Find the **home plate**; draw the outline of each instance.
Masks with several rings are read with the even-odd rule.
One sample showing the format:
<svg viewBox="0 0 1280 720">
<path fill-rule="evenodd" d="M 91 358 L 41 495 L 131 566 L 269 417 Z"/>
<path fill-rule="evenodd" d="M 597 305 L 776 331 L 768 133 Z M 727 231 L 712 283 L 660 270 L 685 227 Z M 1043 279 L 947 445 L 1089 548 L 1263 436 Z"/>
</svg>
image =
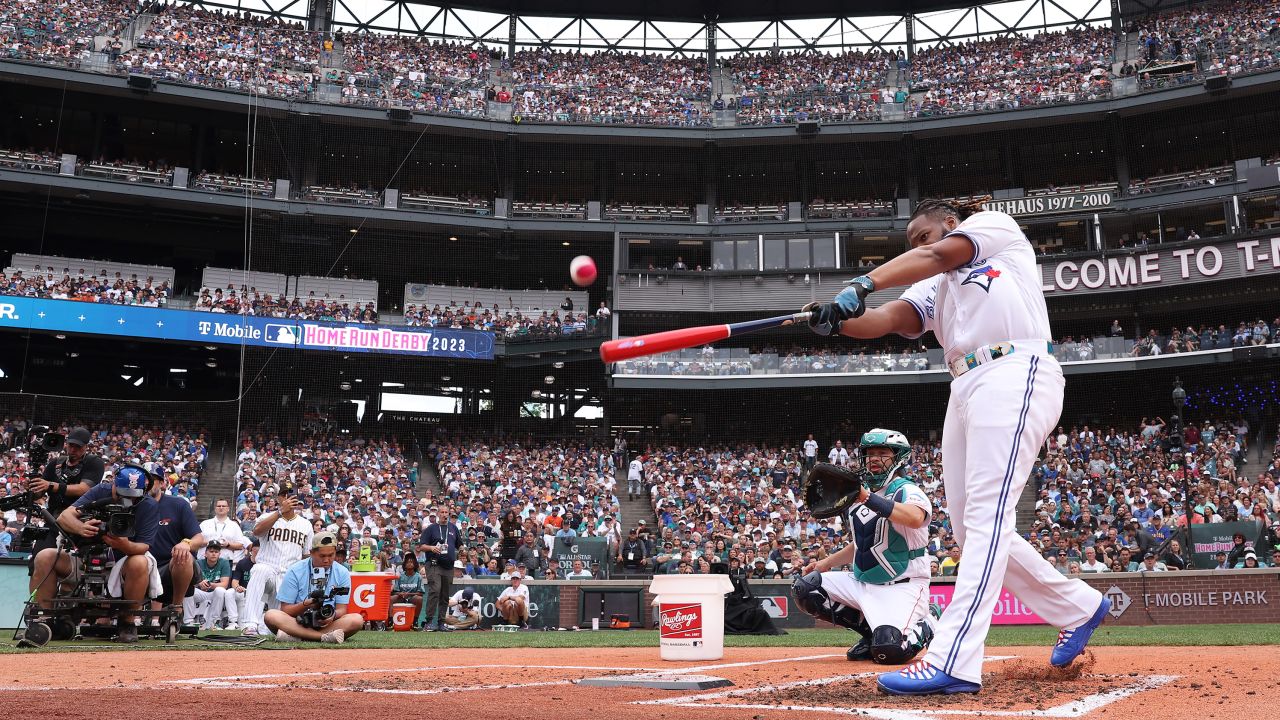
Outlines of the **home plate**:
<svg viewBox="0 0 1280 720">
<path fill-rule="evenodd" d="M 707 675 L 682 674 L 643 673 L 641 674 L 588 678 L 577 681 L 578 685 L 601 687 L 628 687 L 664 690 L 704 690 L 731 686 L 735 684 L 728 679 Z"/>
</svg>

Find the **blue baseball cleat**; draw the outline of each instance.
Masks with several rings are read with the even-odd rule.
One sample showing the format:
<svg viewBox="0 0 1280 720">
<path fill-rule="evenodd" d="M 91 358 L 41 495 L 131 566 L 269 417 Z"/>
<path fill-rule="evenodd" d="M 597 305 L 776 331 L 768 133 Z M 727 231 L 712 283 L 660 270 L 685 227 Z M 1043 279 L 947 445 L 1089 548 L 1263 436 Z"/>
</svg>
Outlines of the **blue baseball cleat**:
<svg viewBox="0 0 1280 720">
<path fill-rule="evenodd" d="M 920 660 L 898 671 L 879 675 L 876 687 L 882 692 L 892 695 L 918 695 L 976 693 L 982 689 L 980 684 L 955 678 L 935 668 L 927 662 Z"/>
<path fill-rule="evenodd" d="M 1060 630 L 1058 640 L 1053 650 L 1050 663 L 1056 667 L 1066 667 L 1076 658 L 1083 653 L 1092 634 L 1104 621 L 1111 607 L 1111 601 L 1104 596 L 1097 610 L 1085 623 L 1072 630 Z"/>
</svg>

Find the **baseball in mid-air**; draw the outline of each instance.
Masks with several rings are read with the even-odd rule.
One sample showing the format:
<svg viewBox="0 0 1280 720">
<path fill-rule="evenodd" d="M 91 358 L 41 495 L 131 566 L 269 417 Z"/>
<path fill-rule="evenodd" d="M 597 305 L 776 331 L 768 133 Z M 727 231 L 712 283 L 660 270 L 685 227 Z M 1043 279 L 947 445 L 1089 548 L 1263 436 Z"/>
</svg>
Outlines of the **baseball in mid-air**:
<svg viewBox="0 0 1280 720">
<path fill-rule="evenodd" d="M 597 274 L 597 268 L 595 262 L 590 256 L 584 255 L 579 255 L 572 260 L 570 264 L 570 274 L 573 281 L 578 287 L 586 287 L 592 284 L 596 280 Z"/>
</svg>

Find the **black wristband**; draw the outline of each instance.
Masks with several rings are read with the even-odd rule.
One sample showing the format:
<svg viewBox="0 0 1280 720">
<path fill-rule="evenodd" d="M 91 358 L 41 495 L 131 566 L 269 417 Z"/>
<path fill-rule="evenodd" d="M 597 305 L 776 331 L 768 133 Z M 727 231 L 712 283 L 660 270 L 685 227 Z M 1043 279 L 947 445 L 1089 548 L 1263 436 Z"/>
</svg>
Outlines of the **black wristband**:
<svg viewBox="0 0 1280 720">
<path fill-rule="evenodd" d="M 893 500 L 880 495 L 876 493 L 870 493 L 864 505 L 870 509 L 879 516 L 887 518 L 891 515 L 895 504 Z"/>
</svg>

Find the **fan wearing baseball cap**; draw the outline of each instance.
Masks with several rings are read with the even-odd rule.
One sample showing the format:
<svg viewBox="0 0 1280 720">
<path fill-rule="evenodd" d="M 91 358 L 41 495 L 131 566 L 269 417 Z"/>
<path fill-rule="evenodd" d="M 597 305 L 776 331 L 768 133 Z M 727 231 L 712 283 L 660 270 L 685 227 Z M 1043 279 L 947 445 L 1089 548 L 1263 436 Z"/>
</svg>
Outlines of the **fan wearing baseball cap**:
<svg viewBox="0 0 1280 720">
<path fill-rule="evenodd" d="M 92 437 L 88 429 L 78 426 L 68 432 L 63 444 L 63 454 L 51 458 L 43 469 L 40 479 L 27 480 L 27 489 L 38 495 L 48 494 L 48 510 L 56 517 L 79 498 L 104 479 L 106 472 L 102 458 L 90 452 Z M 36 542 L 32 550 L 33 558 L 43 549 L 55 547 L 56 534 L 50 533 Z"/>
<path fill-rule="evenodd" d="M 137 642 L 137 634 L 132 610 L 149 595 L 158 596 L 162 588 L 155 560 L 149 551 L 158 530 L 158 506 L 147 494 L 148 485 L 153 479 L 145 469 L 136 465 L 125 465 L 115 475 L 112 482 L 97 485 L 81 496 L 57 517 L 60 528 L 83 543 L 100 542 L 110 547 L 116 559 L 107 583 L 108 593 L 113 597 L 126 599 L 136 603 L 121 614 L 117 640 L 121 642 Z M 50 608 L 58 583 L 75 586 L 79 581 L 81 570 L 80 558 L 55 548 L 47 548 L 36 554 L 30 588 L 41 607 Z M 119 503 L 133 508 L 133 534 L 128 537 L 120 537 L 106 532 L 102 521 L 95 519 L 83 520 L 82 508 L 98 501 Z"/>
<path fill-rule="evenodd" d="M 310 556 L 295 563 L 286 570 L 277 594 L 280 608 L 266 611 L 263 619 L 268 628 L 274 632 L 278 641 L 287 642 L 295 640 L 340 644 L 363 628 L 365 619 L 358 613 L 347 613 L 351 582 L 350 571 L 336 563 L 338 540 L 333 532 L 325 531 L 314 534 L 312 538 Z M 315 626 L 302 625 L 297 618 L 310 609 L 319 611 L 324 605 L 332 610 L 332 614 L 319 612 L 314 613 L 316 620 Z M 324 589 L 328 599 L 321 601 L 312 597 L 313 580 L 319 575 L 324 575 Z M 342 588 L 347 592 L 334 592 Z"/>
</svg>

